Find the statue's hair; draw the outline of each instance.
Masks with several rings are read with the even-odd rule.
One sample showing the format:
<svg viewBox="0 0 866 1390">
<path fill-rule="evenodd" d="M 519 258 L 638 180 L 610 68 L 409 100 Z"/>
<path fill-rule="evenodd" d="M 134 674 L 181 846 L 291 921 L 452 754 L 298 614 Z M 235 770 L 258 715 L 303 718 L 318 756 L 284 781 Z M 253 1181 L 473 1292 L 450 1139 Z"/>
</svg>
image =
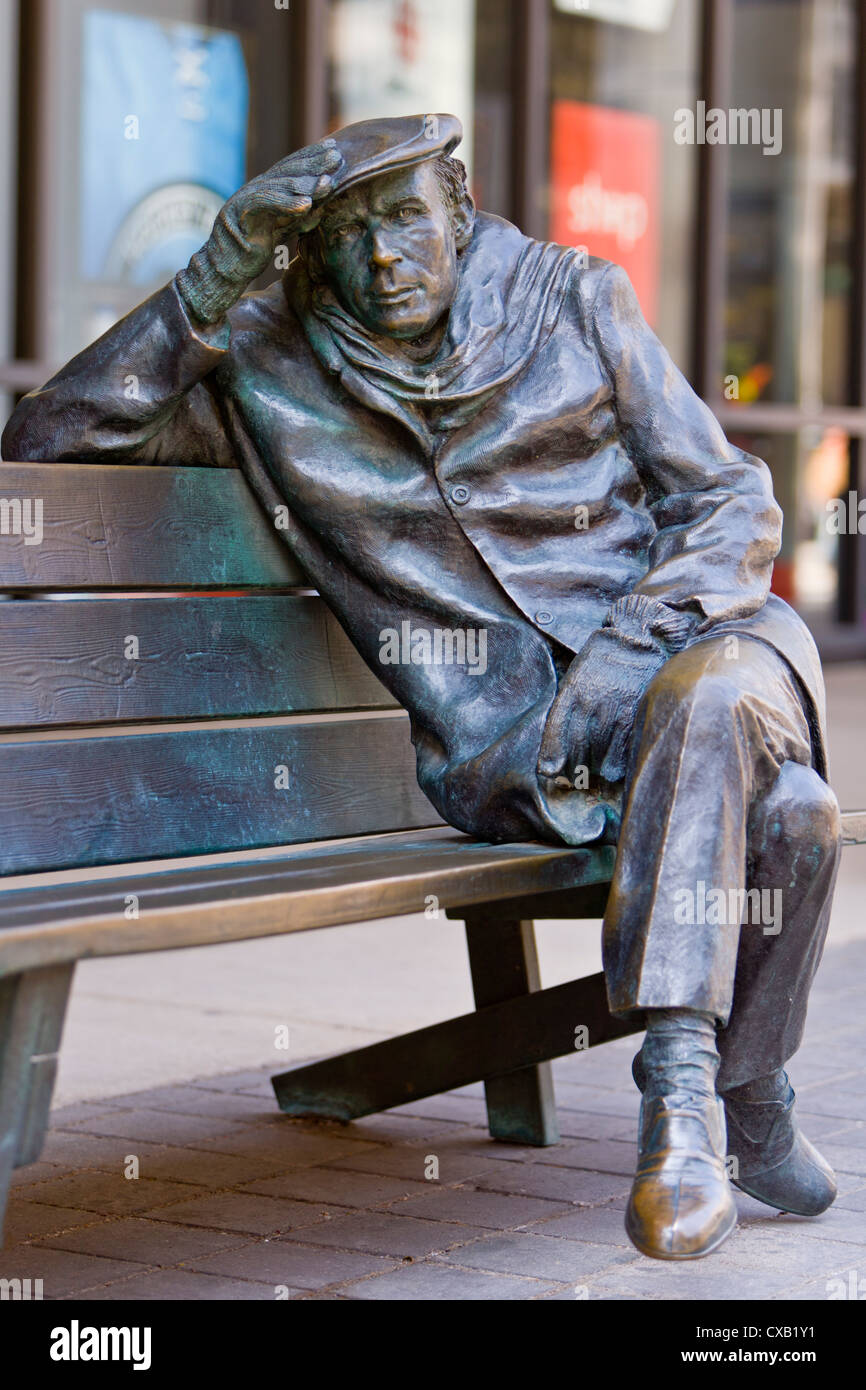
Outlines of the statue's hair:
<svg viewBox="0 0 866 1390">
<path fill-rule="evenodd" d="M 446 205 L 450 209 L 458 208 L 468 193 L 467 181 L 467 172 L 463 162 L 448 155 L 441 155 L 436 160 L 434 166 L 436 177 Z"/>
<path fill-rule="evenodd" d="M 466 168 L 462 161 L 447 155 L 439 155 L 434 162 L 434 171 L 442 198 L 447 210 L 452 214 L 470 196 L 467 181 Z M 316 251 L 318 244 L 318 226 L 311 231 L 298 236 L 297 250 L 312 279 L 319 280 L 322 275 L 321 263 Z"/>
</svg>

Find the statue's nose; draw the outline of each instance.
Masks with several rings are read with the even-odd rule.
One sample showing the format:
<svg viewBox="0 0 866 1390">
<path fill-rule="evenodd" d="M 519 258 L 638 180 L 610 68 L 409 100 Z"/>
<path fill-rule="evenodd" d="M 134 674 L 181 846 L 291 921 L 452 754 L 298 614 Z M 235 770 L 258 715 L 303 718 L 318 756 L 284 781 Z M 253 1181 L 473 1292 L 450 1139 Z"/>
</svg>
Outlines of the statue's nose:
<svg viewBox="0 0 866 1390">
<path fill-rule="evenodd" d="M 399 261 L 401 257 L 399 250 L 378 230 L 372 236 L 370 254 L 370 263 L 377 267 L 388 267 Z"/>
</svg>

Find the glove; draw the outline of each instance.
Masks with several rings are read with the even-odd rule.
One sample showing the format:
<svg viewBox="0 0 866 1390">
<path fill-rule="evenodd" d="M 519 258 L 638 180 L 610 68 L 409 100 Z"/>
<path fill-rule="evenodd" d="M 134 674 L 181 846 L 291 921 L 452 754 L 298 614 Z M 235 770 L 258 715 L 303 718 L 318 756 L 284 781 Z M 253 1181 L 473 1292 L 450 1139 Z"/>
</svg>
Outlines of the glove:
<svg viewBox="0 0 866 1390">
<path fill-rule="evenodd" d="M 217 216 L 210 238 L 176 277 L 176 285 L 189 311 L 200 324 L 216 324 L 246 289 L 266 268 L 277 244 L 293 233 L 311 230 L 320 219 L 322 207 L 313 207 L 317 199 L 320 203 L 332 187 L 332 173 L 343 163 L 334 139 L 328 139 L 290 155 L 240 189 L 224 205 Z"/>
<path fill-rule="evenodd" d="M 681 613 L 648 596 L 634 594 L 616 601 L 601 628 L 592 633 L 566 672 L 547 717 L 538 760 L 539 777 L 574 777 L 576 769 L 583 766 L 609 783 L 620 782 L 625 777 L 630 741 L 640 703 L 647 687 L 672 653 L 684 647 L 699 617 Z"/>
</svg>

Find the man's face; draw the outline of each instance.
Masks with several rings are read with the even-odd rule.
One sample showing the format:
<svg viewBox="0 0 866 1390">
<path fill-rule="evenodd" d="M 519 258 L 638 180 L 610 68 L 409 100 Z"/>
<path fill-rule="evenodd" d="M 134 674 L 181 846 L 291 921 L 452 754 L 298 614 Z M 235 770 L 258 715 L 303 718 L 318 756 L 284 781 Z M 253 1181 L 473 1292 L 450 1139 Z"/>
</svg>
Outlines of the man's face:
<svg viewBox="0 0 866 1390">
<path fill-rule="evenodd" d="M 329 204 L 319 225 L 321 252 L 326 275 L 346 310 L 377 334 L 410 341 L 431 331 L 452 304 L 457 284 L 457 255 L 456 232 L 451 212 L 444 204 L 432 161 L 366 180 Z"/>
</svg>

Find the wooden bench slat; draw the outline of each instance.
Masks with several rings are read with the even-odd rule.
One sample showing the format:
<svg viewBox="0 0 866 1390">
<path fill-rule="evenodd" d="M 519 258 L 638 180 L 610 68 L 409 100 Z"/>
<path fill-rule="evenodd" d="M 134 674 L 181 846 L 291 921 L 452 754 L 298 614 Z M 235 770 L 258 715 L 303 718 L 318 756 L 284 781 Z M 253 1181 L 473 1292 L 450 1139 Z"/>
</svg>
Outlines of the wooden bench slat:
<svg viewBox="0 0 866 1390">
<path fill-rule="evenodd" d="M 0 728 L 128 722 L 146 720 L 249 716 L 357 708 L 396 707 L 396 702 L 366 666 L 320 598 L 261 594 L 238 597 L 204 597 L 44 600 L 0 603 Z M 129 637 L 136 637 L 138 656 L 127 659 Z"/>
<path fill-rule="evenodd" d="M 0 468 L 0 589 L 146 588 L 304 586 L 307 581 L 237 469 L 88 464 L 3 464 Z M 41 501 L 42 543 L 30 543 L 24 534 L 15 534 L 14 501 Z"/>
<path fill-rule="evenodd" d="M 403 833 L 311 850 L 296 850 L 269 860 L 145 873 L 128 872 L 115 878 L 0 891 L 0 975 L 22 971 L 36 963 L 58 963 L 88 956 L 157 950 L 245 939 L 424 911 L 432 894 L 442 910 L 529 893 L 571 889 L 609 880 L 614 866 L 614 848 L 582 849 L 535 843 L 492 845 L 479 843 L 447 826 L 422 833 Z M 126 918 L 129 897 L 137 898 L 138 918 Z"/>
<path fill-rule="evenodd" d="M 0 742 L 0 872 L 9 874 L 227 851 L 421 827 L 442 823 L 417 785 L 407 717 L 384 713 L 360 719 L 315 719 L 223 727 L 205 725 L 162 733 L 28 740 L 13 735 Z"/>
</svg>

